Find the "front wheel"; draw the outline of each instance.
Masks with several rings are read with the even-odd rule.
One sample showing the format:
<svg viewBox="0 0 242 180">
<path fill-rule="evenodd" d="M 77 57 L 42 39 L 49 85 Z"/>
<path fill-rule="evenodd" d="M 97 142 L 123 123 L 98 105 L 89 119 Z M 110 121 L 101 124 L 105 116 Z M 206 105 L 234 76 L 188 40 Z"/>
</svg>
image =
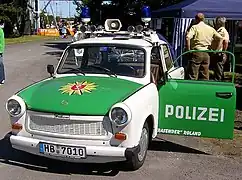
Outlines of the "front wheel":
<svg viewBox="0 0 242 180">
<path fill-rule="evenodd" d="M 141 134 L 140 140 L 139 143 L 139 147 L 140 145 L 139 151 L 134 152 L 132 157 L 127 161 L 127 165 L 130 170 L 136 170 L 140 168 L 143 165 L 146 158 L 149 142 L 150 137 L 149 136 L 149 130 L 148 123 L 146 122 L 143 127 Z"/>
</svg>

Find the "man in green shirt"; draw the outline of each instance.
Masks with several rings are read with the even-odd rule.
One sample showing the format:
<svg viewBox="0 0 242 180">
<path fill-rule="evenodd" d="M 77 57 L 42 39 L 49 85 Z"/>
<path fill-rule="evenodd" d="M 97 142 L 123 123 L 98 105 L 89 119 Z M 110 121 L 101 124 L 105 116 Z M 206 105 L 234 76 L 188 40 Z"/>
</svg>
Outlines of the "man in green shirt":
<svg viewBox="0 0 242 180">
<path fill-rule="evenodd" d="M 4 22 L 2 21 L 0 21 L 0 85 L 4 84 L 5 78 L 4 66 L 3 61 L 3 55 L 5 48 L 5 43 L 4 32 L 3 27 L 4 29 Z"/>
</svg>

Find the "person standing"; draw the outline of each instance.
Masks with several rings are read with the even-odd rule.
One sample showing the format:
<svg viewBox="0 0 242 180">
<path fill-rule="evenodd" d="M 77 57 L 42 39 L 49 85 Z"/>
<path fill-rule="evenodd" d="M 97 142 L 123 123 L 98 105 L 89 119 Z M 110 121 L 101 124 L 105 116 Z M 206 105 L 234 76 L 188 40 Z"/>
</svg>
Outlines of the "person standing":
<svg viewBox="0 0 242 180">
<path fill-rule="evenodd" d="M 208 50 L 211 45 L 213 40 L 216 40 L 218 43 L 216 49 L 219 49 L 220 45 L 222 42 L 223 38 L 215 29 L 208 25 L 204 23 L 205 17 L 203 13 L 198 13 L 195 17 L 195 25 L 193 25 L 187 33 L 186 36 L 186 40 L 187 50 Z M 193 80 L 209 80 L 209 70 L 210 58 L 209 53 L 205 52 L 194 52 L 188 62 L 188 66 L 187 71 L 188 75 L 188 79 Z"/>
<path fill-rule="evenodd" d="M 5 44 L 4 29 L 3 31 L 4 26 L 4 22 L 2 21 L 0 21 L 0 85 L 4 84 L 5 78 L 5 74 L 3 60 L 3 55 L 5 48 Z"/>
<path fill-rule="evenodd" d="M 228 43 L 230 42 L 229 34 L 225 27 L 226 19 L 225 17 L 217 17 L 215 20 L 215 27 L 218 33 L 224 38 L 222 43 L 219 49 L 221 51 L 226 51 L 228 47 Z M 214 72 L 214 79 L 217 81 L 221 81 L 224 77 L 224 64 L 225 64 L 227 60 L 227 56 L 226 53 L 215 53 L 214 58 L 215 63 Z"/>
</svg>

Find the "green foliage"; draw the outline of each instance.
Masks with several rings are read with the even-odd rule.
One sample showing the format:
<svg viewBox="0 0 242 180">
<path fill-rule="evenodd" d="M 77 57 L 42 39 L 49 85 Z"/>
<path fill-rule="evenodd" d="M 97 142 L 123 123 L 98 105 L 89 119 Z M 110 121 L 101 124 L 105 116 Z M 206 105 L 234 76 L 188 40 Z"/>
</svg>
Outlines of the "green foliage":
<svg viewBox="0 0 242 180">
<path fill-rule="evenodd" d="M 22 8 L 17 6 L 12 2 L 8 3 L 0 4 L 0 12 L 1 12 L 0 16 L 0 20 L 3 20 L 5 22 L 5 26 L 4 30 L 5 32 L 5 36 L 8 37 L 12 36 L 13 32 L 13 28 L 14 24 L 17 24 L 17 18 L 22 12 Z"/>
<path fill-rule="evenodd" d="M 184 0 L 111 0 L 111 5 L 102 5 L 103 0 L 84 0 L 84 4 L 89 6 L 91 10 L 92 21 L 95 25 L 95 23 L 100 23 L 101 19 L 101 18 L 105 18 L 107 17 L 105 16 L 127 20 L 127 16 L 129 16 L 130 12 L 134 12 L 136 13 L 136 17 L 133 17 L 135 22 L 135 18 L 139 16 L 140 16 L 140 10 L 143 5 L 147 5 L 151 7 L 152 10 L 154 10 L 177 3 L 178 3 Z M 100 11 L 102 11 L 105 15 L 104 14 L 105 17 L 100 17 Z"/>
<path fill-rule="evenodd" d="M 0 4 L 0 12 L 1 12 L 0 16 L 0 20 L 4 20 L 5 23 L 16 22 L 17 20 L 17 15 L 21 12 L 22 8 L 18 7 L 15 6 L 13 2 L 11 3 Z"/>
<path fill-rule="evenodd" d="M 88 5 L 89 4 L 91 0 L 82 0 L 83 5 Z"/>
</svg>

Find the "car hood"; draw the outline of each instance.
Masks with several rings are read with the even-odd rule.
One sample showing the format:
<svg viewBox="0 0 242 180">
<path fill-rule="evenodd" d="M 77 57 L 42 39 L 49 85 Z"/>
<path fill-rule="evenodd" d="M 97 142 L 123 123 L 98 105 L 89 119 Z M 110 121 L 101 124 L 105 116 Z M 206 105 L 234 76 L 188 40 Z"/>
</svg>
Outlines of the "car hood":
<svg viewBox="0 0 242 180">
<path fill-rule="evenodd" d="M 104 115 L 108 112 L 112 105 L 123 100 L 129 96 L 144 85 L 140 84 L 126 80 L 120 79 L 113 77 L 102 77 L 80 76 L 71 76 L 65 77 L 57 78 L 39 82 L 28 87 L 20 91 L 17 95 L 21 97 L 25 102 L 29 110 L 44 112 L 57 113 L 63 114 L 84 115 Z"/>
</svg>

